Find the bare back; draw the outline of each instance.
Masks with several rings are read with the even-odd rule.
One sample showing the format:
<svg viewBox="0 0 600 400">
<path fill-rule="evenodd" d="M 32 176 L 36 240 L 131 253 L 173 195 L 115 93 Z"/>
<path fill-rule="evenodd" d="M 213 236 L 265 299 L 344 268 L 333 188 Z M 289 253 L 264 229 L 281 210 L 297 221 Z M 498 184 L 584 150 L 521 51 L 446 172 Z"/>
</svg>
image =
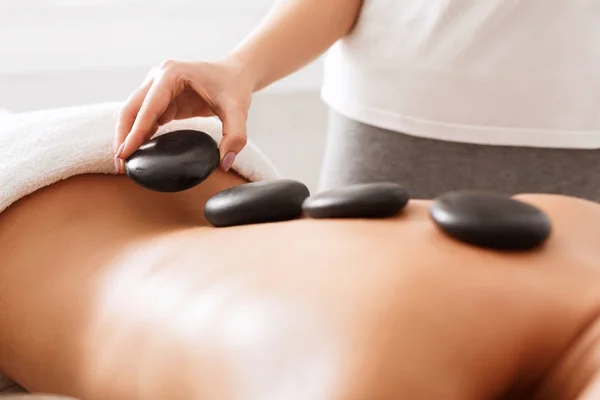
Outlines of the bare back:
<svg viewBox="0 0 600 400">
<path fill-rule="evenodd" d="M 595 320 L 600 305 L 599 270 L 600 207 L 588 202 L 552 196 L 522 196 L 546 211 L 553 220 L 554 232 L 544 249 L 526 254 L 500 254 L 459 244 L 442 235 L 428 218 L 427 202 L 413 201 L 399 218 L 384 220 L 306 220 L 220 229 L 209 228 L 201 214 L 205 200 L 218 191 L 244 181 L 237 176 L 218 173 L 194 190 L 169 196 L 140 189 L 123 177 L 82 176 L 51 186 L 19 202 L 0 216 L 0 308 L 0 338 L 0 368 L 29 389 L 56 392 L 87 399 L 205 398 L 210 399 L 396 399 L 491 399 L 535 391 L 541 381 L 560 397 L 539 397 L 573 399 L 569 381 L 558 384 L 562 357 Z"/>
</svg>

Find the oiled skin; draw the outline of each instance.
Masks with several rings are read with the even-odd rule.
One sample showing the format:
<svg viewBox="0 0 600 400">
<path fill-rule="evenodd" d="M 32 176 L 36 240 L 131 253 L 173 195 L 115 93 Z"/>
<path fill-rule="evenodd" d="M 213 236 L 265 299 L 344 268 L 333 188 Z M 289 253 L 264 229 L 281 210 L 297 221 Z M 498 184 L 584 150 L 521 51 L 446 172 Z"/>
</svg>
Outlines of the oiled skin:
<svg viewBox="0 0 600 400">
<path fill-rule="evenodd" d="M 201 211 L 206 198 L 224 188 L 243 182 L 239 177 L 219 172 L 190 192 L 163 194 L 142 190 L 122 176 L 80 176 L 52 186 L 23 199 L 0 216 L 0 369 L 31 391 L 66 394 L 86 400 L 199 399 L 244 400 L 355 400 L 438 399 L 477 400 L 507 398 L 591 400 L 595 374 L 594 351 L 598 350 L 600 299 L 600 206 L 579 200 L 548 196 L 521 196 L 546 211 L 553 220 L 554 232 L 544 249 L 526 254 L 502 254 L 473 248 L 448 239 L 435 228 L 427 215 L 427 202 L 413 200 L 399 218 L 376 221 L 348 220 L 323 221 L 307 220 L 221 229 L 206 227 Z"/>
</svg>

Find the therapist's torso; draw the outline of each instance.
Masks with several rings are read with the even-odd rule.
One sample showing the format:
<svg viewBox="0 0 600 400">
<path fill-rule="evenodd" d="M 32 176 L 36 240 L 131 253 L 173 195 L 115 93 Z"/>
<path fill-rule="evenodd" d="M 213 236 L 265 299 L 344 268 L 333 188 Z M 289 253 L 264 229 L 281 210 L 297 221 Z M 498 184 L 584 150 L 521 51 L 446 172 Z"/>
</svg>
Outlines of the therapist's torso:
<svg viewBox="0 0 600 400">
<path fill-rule="evenodd" d="M 333 46 L 326 57 L 322 97 L 331 108 L 357 121 L 383 128 L 423 137 L 469 143 L 567 148 L 600 148 L 600 0 L 365 0 L 360 17 L 352 33 Z"/>
</svg>

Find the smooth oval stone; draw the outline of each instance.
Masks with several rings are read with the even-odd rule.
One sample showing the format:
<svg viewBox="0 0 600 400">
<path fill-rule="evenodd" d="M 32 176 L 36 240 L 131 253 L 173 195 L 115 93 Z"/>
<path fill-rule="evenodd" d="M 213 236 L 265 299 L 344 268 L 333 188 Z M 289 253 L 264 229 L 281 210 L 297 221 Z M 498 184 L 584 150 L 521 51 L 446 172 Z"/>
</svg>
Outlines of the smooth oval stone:
<svg viewBox="0 0 600 400">
<path fill-rule="evenodd" d="M 240 225 L 286 221 L 298 218 L 302 213 L 302 202 L 310 195 L 309 190 L 303 183 L 293 180 L 282 179 L 276 180 L 253 182 L 232 187 L 218 193 L 209 199 L 205 206 L 205 216 L 209 223 L 216 227 L 224 227 Z"/>
<path fill-rule="evenodd" d="M 481 247 L 500 250 L 528 250 L 539 246 L 546 241 L 551 232 L 551 222 L 548 216 L 538 208 L 504 195 L 487 192 L 473 191 L 457 191 L 445 194 L 435 199 L 430 208 L 430 215 L 438 227 L 449 236 L 466 243 Z"/>
<path fill-rule="evenodd" d="M 303 205 L 303 210 L 306 215 L 312 218 L 384 218 L 391 217 L 399 213 L 408 203 L 410 196 L 408 190 L 399 184 L 383 182 L 350 185 L 318 193 L 306 199 Z"/>
<path fill-rule="evenodd" d="M 170 132 L 155 138 L 145 143 L 125 161 L 125 171 L 128 177 L 138 184 L 147 189 L 162 192 L 177 192 L 189 189 L 203 182 L 218 166 L 220 162 L 220 155 L 217 142 L 208 134 L 201 131 L 184 130 Z"/>
</svg>

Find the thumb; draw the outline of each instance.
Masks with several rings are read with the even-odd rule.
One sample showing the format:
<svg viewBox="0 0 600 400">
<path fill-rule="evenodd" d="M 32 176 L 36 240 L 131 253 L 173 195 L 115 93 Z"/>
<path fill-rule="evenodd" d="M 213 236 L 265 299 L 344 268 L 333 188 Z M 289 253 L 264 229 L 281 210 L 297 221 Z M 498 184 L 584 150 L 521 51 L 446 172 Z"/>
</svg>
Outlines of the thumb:
<svg viewBox="0 0 600 400">
<path fill-rule="evenodd" d="M 223 137 L 220 143 L 221 167 L 224 171 L 228 171 L 234 162 L 237 155 L 245 146 L 247 142 L 246 124 L 247 120 L 247 113 L 243 112 L 230 112 L 221 118 L 223 125 Z"/>
</svg>

